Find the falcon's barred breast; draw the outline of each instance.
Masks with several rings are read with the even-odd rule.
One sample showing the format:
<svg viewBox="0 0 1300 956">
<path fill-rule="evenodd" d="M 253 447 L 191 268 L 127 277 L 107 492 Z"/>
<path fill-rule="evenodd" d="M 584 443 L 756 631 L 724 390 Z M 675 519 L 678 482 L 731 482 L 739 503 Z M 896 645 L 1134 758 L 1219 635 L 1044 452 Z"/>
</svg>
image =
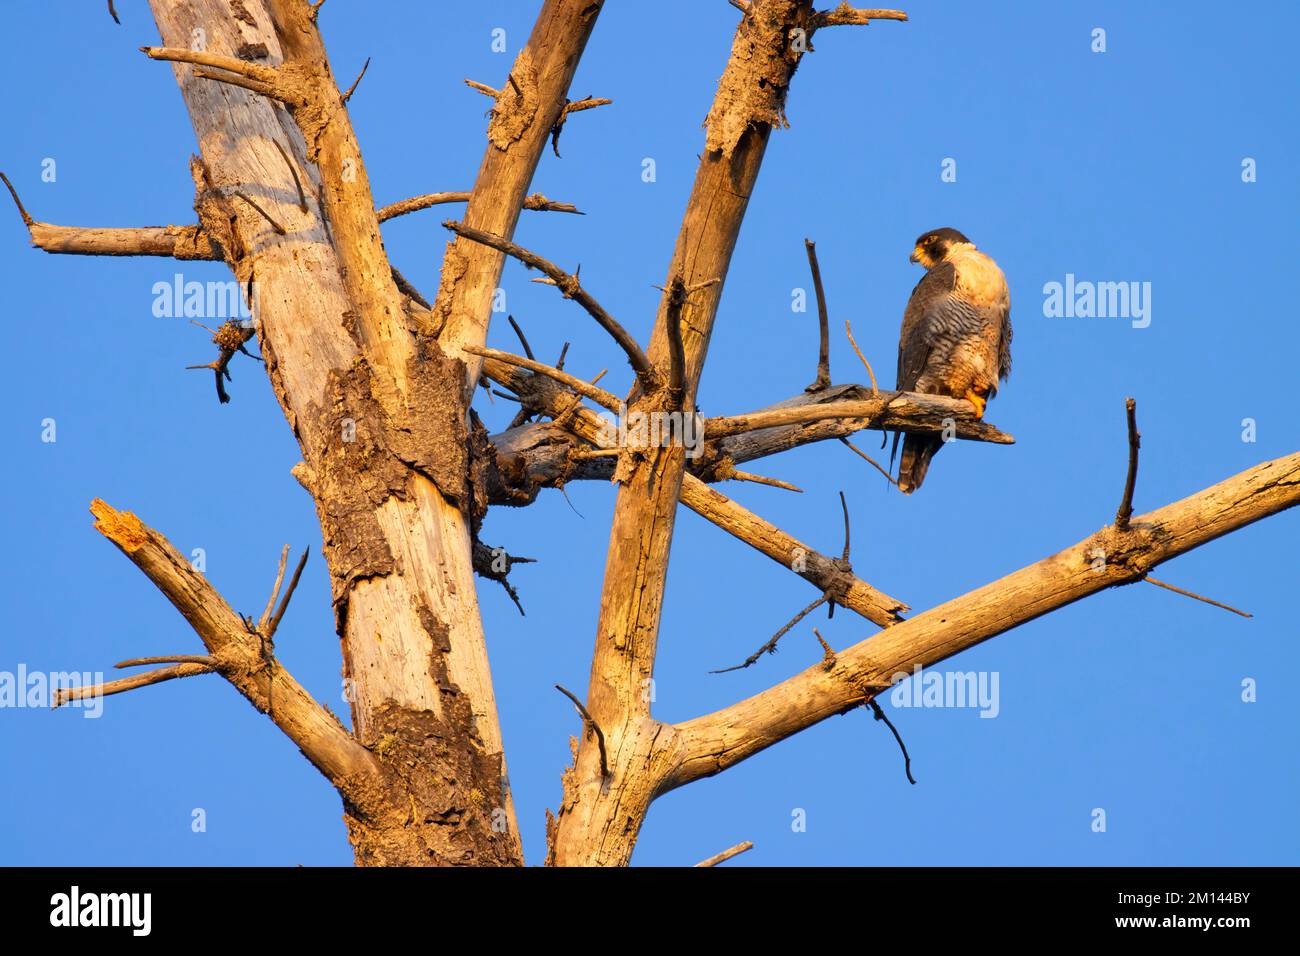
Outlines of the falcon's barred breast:
<svg viewBox="0 0 1300 956">
<path fill-rule="evenodd" d="M 982 417 L 986 401 L 997 393 L 998 382 L 1009 375 L 1011 363 L 1010 297 L 1005 277 L 996 262 L 955 229 L 945 228 L 923 234 L 916 242 L 911 258 L 928 270 L 913 291 L 904 314 L 900 336 L 896 390 L 944 395 L 970 401 Z M 938 435 L 907 434 L 904 439 L 897 486 L 906 494 L 921 486 L 931 459 L 944 442 Z"/>
</svg>

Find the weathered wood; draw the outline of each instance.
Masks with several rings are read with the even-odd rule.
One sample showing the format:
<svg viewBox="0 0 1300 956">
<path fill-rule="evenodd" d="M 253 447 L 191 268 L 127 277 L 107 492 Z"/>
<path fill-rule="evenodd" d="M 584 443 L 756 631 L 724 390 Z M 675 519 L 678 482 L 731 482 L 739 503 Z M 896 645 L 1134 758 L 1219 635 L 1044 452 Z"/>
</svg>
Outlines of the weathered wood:
<svg viewBox="0 0 1300 956">
<path fill-rule="evenodd" d="M 457 501 L 455 427 L 460 366 L 452 362 L 426 361 L 424 377 L 411 381 L 413 341 L 378 240 L 376 216 L 346 112 L 339 103 L 323 133 L 300 111 L 312 143 L 265 96 L 193 74 L 194 67 L 176 62 L 174 69 L 204 156 L 196 172 L 200 225 L 217 240 L 241 286 L 253 280 L 261 290 L 255 316 L 271 382 L 301 445 L 322 526 L 357 738 L 395 766 L 418 759 L 428 780 L 453 779 L 451 787 L 411 784 L 393 791 L 407 821 L 413 804 L 430 806 L 417 825 L 393 825 L 388 817 L 347 815 L 359 862 L 520 863 L 521 855 L 504 773 L 501 740 L 474 586 L 468 520 Z M 207 53 L 229 55 L 245 44 L 265 44 L 271 64 L 280 60 L 280 42 L 264 3 L 244 0 L 239 19 L 225 0 L 151 0 L 165 46 L 185 49 L 195 27 L 204 29 Z M 280 6 L 282 28 L 294 38 L 297 65 L 317 99 L 340 96 L 328 88 L 328 65 L 303 60 L 320 54 L 297 2 Z M 402 425 L 444 433 L 422 452 L 426 464 L 417 470 L 403 462 L 392 437 Z M 253 209 L 225 198 L 236 187 L 247 189 L 288 234 L 281 236 Z M 351 181 L 322 188 L 321 176 L 337 175 L 345 160 L 352 163 Z M 447 389 L 441 417 L 435 400 L 440 378 Z M 409 422 L 413 389 L 423 422 Z M 460 740 L 456 747 L 429 748 L 428 740 Z M 451 824 L 440 819 L 448 807 L 460 808 Z M 496 828 L 495 810 L 505 813 L 509 826 Z M 320 194 L 337 222 L 318 205 Z"/>
<path fill-rule="evenodd" d="M 516 59 L 495 100 L 488 129 L 488 142 L 462 222 L 468 227 L 511 239 L 538 163 L 554 127 L 565 115 L 568 89 L 605 0 L 544 0 L 530 37 Z M 461 345 L 485 346 L 492 299 L 499 284 L 505 257 L 500 251 L 458 237 L 447 244 L 441 270 L 441 284 L 434 305 L 433 325 L 439 330 L 439 341 L 450 355 L 458 354 Z M 467 355 L 466 393 L 471 394 L 479 376 L 480 359 Z"/>
<path fill-rule="evenodd" d="M 190 624 L 206 648 L 214 668 L 256 708 L 267 715 L 348 800 L 366 813 L 385 812 L 386 777 L 378 760 L 309 695 L 268 651 L 256 632 L 226 602 L 212 585 L 163 536 L 129 512 L 119 511 L 97 498 L 90 509 L 96 520 L 95 527 L 144 573 Z M 175 669 L 174 678 L 200 672 L 196 665 L 189 662 Z"/>
<path fill-rule="evenodd" d="M 830 670 L 818 663 L 783 683 L 714 713 L 682 723 L 660 736 L 664 747 L 679 751 L 680 764 L 661 784 L 666 790 L 716 773 L 824 719 L 862 705 L 901 675 L 910 675 L 916 665 L 929 666 L 1024 623 L 1110 587 L 1136 582 L 1159 564 L 1262 519 L 1300 504 L 1300 457 L 1298 453 L 1257 466 L 1177 502 L 1132 518 L 1128 532 L 1108 526 L 1069 548 L 885 630 L 837 654 Z"/>
<path fill-rule="evenodd" d="M 607 459 L 574 460 L 573 436 L 593 446 L 600 438 L 605 423 L 594 411 L 577 405 L 578 397 L 557 383 L 526 375 L 496 358 L 490 358 L 485 365 L 486 375 L 518 392 L 528 405 L 567 422 L 563 430 L 555 425 L 526 426 L 492 438 L 500 462 L 506 455 L 517 484 L 499 491 L 496 499 L 507 505 L 531 500 L 542 486 L 561 486 L 571 480 L 612 477 L 614 465 Z M 893 626 L 910 607 L 858 578 L 836 558 L 820 553 L 707 485 L 703 479 L 687 473 L 681 485 L 680 502 L 730 534 L 831 595 L 836 602 L 881 626 Z"/>
</svg>

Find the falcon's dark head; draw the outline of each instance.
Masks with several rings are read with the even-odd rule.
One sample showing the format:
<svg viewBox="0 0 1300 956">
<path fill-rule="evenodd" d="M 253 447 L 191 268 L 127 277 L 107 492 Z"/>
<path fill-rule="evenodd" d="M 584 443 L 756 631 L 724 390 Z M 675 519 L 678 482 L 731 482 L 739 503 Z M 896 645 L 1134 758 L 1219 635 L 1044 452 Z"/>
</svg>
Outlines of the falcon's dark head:
<svg viewBox="0 0 1300 956">
<path fill-rule="evenodd" d="M 910 260 L 920 264 L 928 270 L 944 259 L 955 246 L 962 245 L 974 248 L 974 244 L 962 233 L 953 228 L 943 227 L 922 234 L 916 241 Z"/>
</svg>

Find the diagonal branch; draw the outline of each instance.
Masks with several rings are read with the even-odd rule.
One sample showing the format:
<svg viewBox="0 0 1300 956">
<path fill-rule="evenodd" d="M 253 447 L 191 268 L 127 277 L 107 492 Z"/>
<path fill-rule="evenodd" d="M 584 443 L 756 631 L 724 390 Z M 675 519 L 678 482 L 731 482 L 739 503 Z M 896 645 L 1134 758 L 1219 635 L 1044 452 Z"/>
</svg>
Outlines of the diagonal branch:
<svg viewBox="0 0 1300 956">
<path fill-rule="evenodd" d="M 522 206 L 553 127 L 567 106 L 569 88 L 603 6 L 603 0 L 543 0 L 529 38 L 508 72 L 515 82 L 494 104 L 483 156 L 463 220 L 469 226 L 507 238 L 512 238 Z M 447 245 L 441 269 L 442 282 L 434 306 L 434 326 L 440 329 L 439 340 L 449 354 L 457 354 L 461 344 L 485 346 L 492 300 L 499 285 L 505 256 L 498 250 L 458 238 Z M 466 394 L 472 394 L 480 371 L 477 360 L 466 368 Z"/>
<path fill-rule="evenodd" d="M 215 668 L 212 664 L 182 663 L 100 684 L 94 684 L 71 688 L 60 688 L 56 693 L 54 707 L 59 707 L 69 702 L 88 698 L 109 696 L 171 680 L 215 672 Z"/>
<path fill-rule="evenodd" d="M 821 594 L 829 594 L 834 601 L 882 627 L 896 624 L 909 607 L 857 577 L 843 561 L 821 553 L 712 488 L 702 478 L 687 473 L 680 487 L 680 502 L 714 524 L 814 585 Z M 530 407 L 554 418 L 565 415 L 566 427 L 585 442 L 599 447 L 607 427 L 606 421 L 590 409 L 573 407 L 578 395 L 553 381 L 531 377 L 493 355 L 486 361 L 484 371 L 493 380 L 513 390 Z M 544 474 L 551 474 L 551 483 L 561 487 L 566 480 L 587 477 L 609 477 L 610 471 L 597 470 L 589 475 L 573 471 L 571 454 L 542 460 L 542 456 L 553 456 L 553 443 L 549 437 L 540 450 L 538 460 L 530 460 L 519 469 L 529 475 L 529 482 L 541 481 Z M 613 398 L 606 393 L 590 397 L 602 403 Z M 536 486 L 529 489 L 535 495 Z"/>
<path fill-rule="evenodd" d="M 577 276 L 566 272 L 553 263 L 501 236 L 494 235 L 459 222 L 448 220 L 443 223 L 444 227 L 467 239 L 496 249 L 516 259 L 528 267 L 538 269 L 554 282 L 566 298 L 572 299 L 582 306 L 615 341 L 624 352 L 639 381 L 648 392 L 657 387 L 658 377 L 649 359 L 631 334 L 598 303 L 581 285 Z"/>
<path fill-rule="evenodd" d="M 369 804 L 378 795 L 382 772 L 371 753 L 359 744 L 275 659 L 267 660 L 258 634 L 183 557 L 162 535 L 142 523 L 133 513 L 118 511 L 97 498 L 91 506 L 96 528 L 132 561 L 187 620 L 207 649 L 212 669 L 217 670 L 260 711 L 269 712 L 272 670 L 275 682 L 275 706 L 270 718 L 347 799 Z M 166 671 L 131 679 L 139 686 L 201 672 L 193 668 L 205 665 L 192 661 Z M 113 692 L 129 689 L 119 681 Z"/>
<path fill-rule="evenodd" d="M 437 205 L 468 202 L 473 194 L 463 191 L 461 192 L 442 192 L 426 194 L 393 203 L 379 209 L 377 215 L 381 223 L 403 215 L 427 209 Z M 534 193 L 523 199 L 523 209 L 535 211 L 549 211 L 583 215 L 573 204 L 550 200 L 540 193 Z"/>
<path fill-rule="evenodd" d="M 462 351 L 485 358 L 490 359 L 546 376 L 568 387 L 579 394 L 592 400 L 613 411 L 618 411 L 620 404 L 619 399 L 611 393 L 563 371 L 534 360 L 493 349 L 462 346 Z"/>
<path fill-rule="evenodd" d="M 828 673 L 819 664 L 761 693 L 709 715 L 676 725 L 677 745 L 685 756 L 666 784 L 669 789 L 718 772 L 826 718 L 858 707 L 900 674 L 911 674 L 914 666 L 930 666 L 994 636 L 1105 589 L 1141 580 L 1156 566 L 1247 525 L 1300 504 L 1300 452 L 1256 466 L 1175 503 L 1133 518 L 1128 532 L 1107 527 L 1067 549 L 905 621 L 837 654 L 837 665 Z M 1098 553 L 1106 555 L 1103 567 L 1094 563 Z"/>
</svg>

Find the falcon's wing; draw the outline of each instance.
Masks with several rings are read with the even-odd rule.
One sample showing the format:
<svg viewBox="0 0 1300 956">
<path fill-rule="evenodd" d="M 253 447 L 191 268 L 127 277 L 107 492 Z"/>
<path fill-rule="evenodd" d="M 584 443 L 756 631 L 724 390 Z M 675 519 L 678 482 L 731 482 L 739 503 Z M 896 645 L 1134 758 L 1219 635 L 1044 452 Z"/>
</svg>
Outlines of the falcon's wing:
<svg viewBox="0 0 1300 956">
<path fill-rule="evenodd" d="M 911 391 L 924 371 L 934 344 L 934 324 L 931 320 L 933 310 L 944 307 L 956 285 L 957 273 L 952 263 L 940 263 L 926 273 L 914 289 L 905 310 L 900 334 L 896 390 Z"/>
</svg>

